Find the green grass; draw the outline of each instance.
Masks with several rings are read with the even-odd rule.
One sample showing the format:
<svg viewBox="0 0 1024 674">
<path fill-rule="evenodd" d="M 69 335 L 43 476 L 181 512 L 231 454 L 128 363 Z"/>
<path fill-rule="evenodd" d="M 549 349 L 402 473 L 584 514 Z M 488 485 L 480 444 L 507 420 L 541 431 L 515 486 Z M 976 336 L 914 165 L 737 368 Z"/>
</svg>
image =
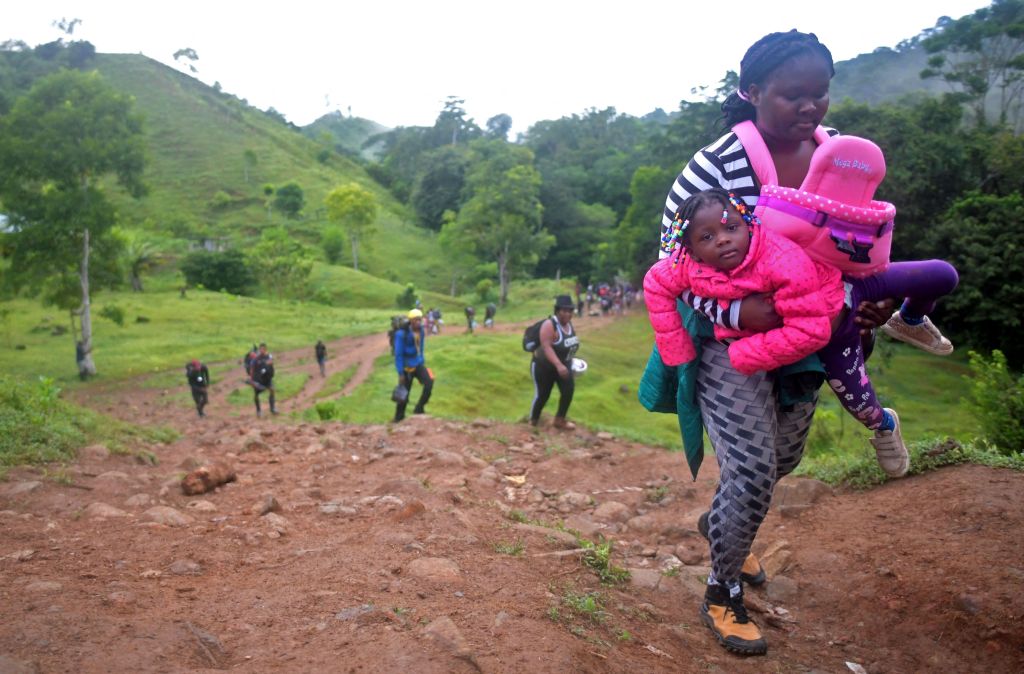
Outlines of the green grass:
<svg viewBox="0 0 1024 674">
<path fill-rule="evenodd" d="M 71 461 L 78 449 L 90 443 L 103 443 L 113 452 L 126 452 L 128 445 L 140 440 L 151 442 L 170 442 L 177 435 L 168 429 L 140 427 L 118 421 L 68 403 L 60 399 L 60 388 L 50 379 L 40 379 L 33 382 L 20 381 L 5 375 L 0 375 L 0 478 L 11 466 Z M 60 477 L 60 469 L 51 469 L 49 474 Z M 144 460 L 153 458 L 143 455 Z"/>
<path fill-rule="evenodd" d="M 175 291 L 138 293 L 105 291 L 94 298 L 94 356 L 101 379 L 118 379 L 150 373 L 159 374 L 154 385 L 177 384 L 183 377 L 183 364 L 195 357 L 209 364 L 218 361 L 239 361 L 254 342 L 266 341 L 272 352 L 303 347 L 311 349 L 317 339 L 331 340 L 344 336 L 386 331 L 392 311 L 388 309 L 339 309 L 316 304 L 250 298 L 203 291 L 190 291 L 184 300 Z M 69 334 L 50 336 L 52 327 L 68 325 L 66 313 L 39 305 L 36 301 L 20 299 L 2 303 L 12 310 L 4 330 L 0 330 L 0 370 L 21 378 L 51 376 L 66 386 L 77 385 L 73 338 Z M 124 308 L 127 317 L 123 327 L 98 316 L 100 308 L 111 303 Z M 134 322 L 140 314 L 149 319 L 146 323 Z M 215 385 L 219 376 L 211 372 Z"/>
<path fill-rule="evenodd" d="M 335 395 L 341 392 L 356 373 L 357 367 L 353 365 L 341 371 L 331 373 L 324 382 L 322 387 L 316 393 L 314 398 L 318 400 Z"/>
<path fill-rule="evenodd" d="M 275 393 L 275 401 L 281 401 L 286 400 L 298 394 L 309 380 L 311 375 L 305 373 L 286 373 L 276 375 L 273 380 Z M 253 404 L 253 388 L 245 386 L 233 389 L 228 395 L 227 399 L 230 404 L 238 406 Z M 265 402 L 270 399 L 264 394 L 261 399 Z"/>
</svg>

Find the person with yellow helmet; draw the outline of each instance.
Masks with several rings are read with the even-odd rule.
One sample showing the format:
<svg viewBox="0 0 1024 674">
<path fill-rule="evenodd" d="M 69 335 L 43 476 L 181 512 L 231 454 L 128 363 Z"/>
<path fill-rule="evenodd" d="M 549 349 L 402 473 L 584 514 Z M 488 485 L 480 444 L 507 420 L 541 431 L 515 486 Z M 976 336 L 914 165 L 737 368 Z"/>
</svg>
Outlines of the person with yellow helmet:
<svg viewBox="0 0 1024 674">
<path fill-rule="evenodd" d="M 399 328 L 395 334 L 394 345 L 395 364 L 398 375 L 398 386 L 393 397 L 396 403 L 394 422 L 398 422 L 404 419 L 411 386 L 414 380 L 418 380 L 423 388 L 413 413 L 423 415 L 425 406 L 430 398 L 434 381 L 432 374 L 425 364 L 424 352 L 425 342 L 425 330 L 423 326 L 423 312 L 418 309 L 413 309 L 408 312 L 408 325 Z M 404 394 L 399 390 L 404 388 Z"/>
</svg>

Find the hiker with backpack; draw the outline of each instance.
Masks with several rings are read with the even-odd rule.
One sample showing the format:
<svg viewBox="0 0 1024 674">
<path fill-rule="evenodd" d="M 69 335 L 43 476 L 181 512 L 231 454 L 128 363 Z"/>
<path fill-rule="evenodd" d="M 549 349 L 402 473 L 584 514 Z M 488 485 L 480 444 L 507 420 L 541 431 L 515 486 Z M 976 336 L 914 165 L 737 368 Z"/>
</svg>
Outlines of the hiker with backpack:
<svg viewBox="0 0 1024 674">
<path fill-rule="evenodd" d="M 531 370 L 535 391 L 530 413 L 530 422 L 534 427 L 539 424 L 542 411 L 555 385 L 559 387 L 559 403 L 553 422 L 554 428 L 571 430 L 576 427 L 566 418 L 574 393 L 574 377 L 572 369 L 572 360 L 580 344 L 572 323 L 575 305 L 570 295 L 561 295 L 556 298 L 553 315 L 528 327 L 524 335 L 523 346 L 525 350 L 532 351 Z"/>
<path fill-rule="evenodd" d="M 270 412 L 274 415 L 278 414 L 275 404 L 275 391 L 273 387 L 273 380 L 275 373 L 272 354 L 268 352 L 266 343 L 260 343 L 256 356 L 251 360 L 249 374 L 250 383 L 254 390 L 254 400 L 257 418 L 262 416 L 260 394 L 265 391 L 269 393 L 268 397 L 269 401 Z"/>
<path fill-rule="evenodd" d="M 421 394 L 412 414 L 424 414 L 426 405 L 431 397 L 434 380 L 432 372 L 426 367 L 424 354 L 426 332 L 423 326 L 423 313 L 418 309 L 411 309 L 407 315 L 407 322 L 395 332 L 394 345 L 395 366 L 398 374 L 398 385 L 392 399 L 396 402 L 396 409 L 393 421 L 397 423 L 404 419 L 413 380 L 419 381 L 422 387 Z"/>
<path fill-rule="evenodd" d="M 196 408 L 199 417 L 205 417 L 204 407 L 209 403 L 208 394 L 208 389 L 211 383 L 209 372 L 207 366 L 196 359 L 192 359 L 185 367 L 186 376 Z"/>
<path fill-rule="evenodd" d="M 487 304 L 485 310 L 485 314 L 484 327 L 489 328 L 494 328 L 494 320 L 496 315 L 497 307 L 493 302 Z"/>
<path fill-rule="evenodd" d="M 475 308 L 472 306 L 466 306 L 464 310 L 467 322 L 467 332 L 472 335 L 477 324 L 475 320 Z"/>
<path fill-rule="evenodd" d="M 767 644 L 758 626 L 748 615 L 743 598 L 743 583 L 763 584 L 765 572 L 750 548 L 768 509 L 776 483 L 798 465 L 804 449 L 821 381 L 820 370 L 817 379 L 760 371 L 745 376 L 730 363 L 728 346 L 716 340 L 711 326 L 764 332 L 782 325 L 769 296 L 755 292 L 724 304 L 689 292 L 683 294 L 682 322 L 698 355 L 689 363 L 668 369 L 653 355 L 641 383 L 640 398 L 649 409 L 657 409 L 658 387 L 672 389 L 671 405 L 678 413 L 687 456 L 693 471 L 699 466 L 705 427 L 713 444 L 721 476 L 709 512 L 700 518 L 697 529 L 709 539 L 712 568 L 699 614 L 719 642 L 730 651 L 746 655 L 766 654 Z M 666 201 L 662 224 L 662 257 L 668 257 L 675 215 L 684 201 L 696 193 L 715 186 L 732 192 L 751 210 L 757 205 L 762 182 L 752 165 L 748 148 L 732 128 L 748 120 L 765 143 L 781 187 L 799 188 L 807 176 L 813 154 L 821 140 L 815 134 L 828 108 L 829 84 L 834 72 L 831 54 L 814 35 L 795 31 L 768 34 L 750 46 L 741 62 L 739 88 L 722 103 L 724 135 L 695 154 L 676 179 Z M 852 308 L 859 331 L 867 334 L 891 318 L 893 301 L 863 302 Z"/>
</svg>

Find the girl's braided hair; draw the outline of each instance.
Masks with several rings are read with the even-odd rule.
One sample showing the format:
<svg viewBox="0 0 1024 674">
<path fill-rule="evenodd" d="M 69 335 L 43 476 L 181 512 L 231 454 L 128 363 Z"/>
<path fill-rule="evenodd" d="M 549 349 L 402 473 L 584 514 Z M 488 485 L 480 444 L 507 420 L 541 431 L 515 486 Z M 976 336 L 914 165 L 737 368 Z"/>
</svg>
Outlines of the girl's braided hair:
<svg viewBox="0 0 1024 674">
<path fill-rule="evenodd" d="M 716 187 L 695 193 L 686 199 L 677 210 L 672 224 L 662 245 L 670 254 L 674 254 L 677 262 L 691 245 L 689 224 L 698 212 L 708 206 L 714 206 L 727 210 L 731 207 L 737 211 L 748 226 L 759 224 L 759 219 L 751 212 L 743 201 L 732 193 L 724 189 Z"/>
<path fill-rule="evenodd" d="M 830 69 L 830 74 L 835 75 L 832 55 L 828 48 L 823 45 L 813 33 L 803 33 L 794 29 L 787 32 L 779 32 L 768 34 L 757 41 L 747 50 L 740 64 L 739 92 L 746 93 L 752 83 L 762 87 L 765 83 L 778 68 L 791 59 L 808 54 L 818 55 L 824 59 Z M 756 113 L 754 106 L 742 98 L 738 92 L 732 92 L 721 105 L 722 115 L 721 119 L 723 128 L 728 129 L 741 122 L 755 119 Z"/>
</svg>

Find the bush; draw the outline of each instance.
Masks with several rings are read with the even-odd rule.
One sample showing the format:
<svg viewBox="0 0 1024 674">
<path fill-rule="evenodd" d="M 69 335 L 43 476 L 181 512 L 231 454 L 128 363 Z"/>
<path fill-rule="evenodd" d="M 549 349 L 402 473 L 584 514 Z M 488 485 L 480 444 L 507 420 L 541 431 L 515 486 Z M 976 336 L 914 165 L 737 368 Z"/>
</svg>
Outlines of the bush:
<svg viewBox="0 0 1024 674">
<path fill-rule="evenodd" d="M 324 252 L 326 260 L 331 264 L 338 264 L 345 245 L 345 233 L 338 227 L 328 227 L 323 230 L 321 236 L 321 246 Z"/>
<path fill-rule="evenodd" d="M 480 303 L 485 303 L 493 300 L 493 280 L 486 278 L 481 280 L 476 284 L 475 291 Z"/>
<path fill-rule="evenodd" d="M 401 309 L 407 310 L 414 307 L 418 298 L 418 294 L 413 283 L 408 283 L 404 291 L 396 297 L 396 305 Z"/>
<path fill-rule="evenodd" d="M 236 250 L 217 252 L 200 250 L 189 254 L 182 261 L 180 267 L 188 285 L 195 287 L 201 286 L 214 291 L 222 290 L 235 294 L 247 294 L 255 282 L 255 277 L 241 252 Z"/>
<path fill-rule="evenodd" d="M 222 190 L 219 190 L 214 194 L 209 203 L 210 209 L 216 211 L 225 209 L 233 203 L 233 199 L 230 194 Z"/>
<path fill-rule="evenodd" d="M 973 376 L 967 378 L 970 387 L 968 404 L 980 423 L 984 439 L 1005 456 L 1024 452 L 1024 375 L 1016 378 L 1008 369 L 1006 357 L 1000 350 L 994 350 L 990 361 L 972 350 L 969 354 L 969 363 Z"/>
<path fill-rule="evenodd" d="M 73 459 L 75 450 L 85 443 L 84 419 L 71 413 L 69 407 L 59 399 L 60 390 L 51 379 L 43 378 L 34 383 L 24 383 L 0 375 L 0 466 L 8 466 Z"/>
<path fill-rule="evenodd" d="M 99 315 L 110 320 L 119 326 L 124 327 L 125 313 L 123 309 L 117 305 L 106 305 L 99 311 Z"/>
</svg>

